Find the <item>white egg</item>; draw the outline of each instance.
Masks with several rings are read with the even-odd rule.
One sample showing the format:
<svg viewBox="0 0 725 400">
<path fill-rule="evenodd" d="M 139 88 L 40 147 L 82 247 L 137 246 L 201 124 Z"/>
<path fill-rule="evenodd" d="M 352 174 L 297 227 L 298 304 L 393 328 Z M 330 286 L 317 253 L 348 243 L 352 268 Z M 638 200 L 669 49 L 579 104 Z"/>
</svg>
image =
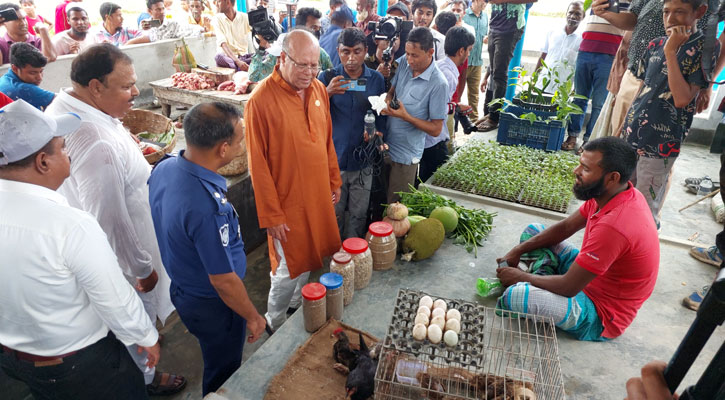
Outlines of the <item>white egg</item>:
<svg viewBox="0 0 725 400">
<path fill-rule="evenodd" d="M 432 307 L 433 303 L 433 301 L 431 297 L 426 295 L 421 298 L 419 302 L 419 306 L 425 306 L 429 308 L 429 309 Z"/>
<path fill-rule="evenodd" d="M 446 345 L 451 347 L 455 347 L 457 345 L 458 341 L 458 334 L 452 330 L 447 330 L 444 335 L 443 339 Z"/>
<path fill-rule="evenodd" d="M 459 311 L 455 309 L 449 309 L 446 314 L 446 318 L 447 320 L 452 319 L 457 319 L 459 322 L 461 319 L 461 315 Z"/>
<path fill-rule="evenodd" d="M 436 308 L 432 310 L 431 315 L 432 318 L 439 317 L 439 316 L 445 318 L 446 314 L 446 313 L 443 309 L 439 308 Z"/>
<path fill-rule="evenodd" d="M 442 332 L 441 328 L 437 325 L 432 324 L 428 327 L 427 334 L 428 338 L 433 344 L 437 344 L 441 342 L 442 336 Z"/>
<path fill-rule="evenodd" d="M 447 305 L 445 301 L 441 299 L 437 299 L 433 304 L 433 309 L 441 308 L 445 312 L 447 309 Z"/>
<path fill-rule="evenodd" d="M 432 325 L 438 325 L 441 330 L 443 330 L 445 326 L 446 323 L 444 318 L 439 316 L 440 317 L 435 317 L 431 319 L 429 326 Z"/>
<path fill-rule="evenodd" d="M 445 330 L 449 330 L 453 331 L 458 334 L 459 333 L 460 333 L 461 328 L 460 321 L 455 319 L 450 319 L 446 322 L 445 326 Z"/>
<path fill-rule="evenodd" d="M 422 324 L 426 326 L 426 328 L 429 324 L 429 318 L 427 315 L 420 313 L 422 314 L 417 314 L 414 321 L 415 324 Z"/>
<path fill-rule="evenodd" d="M 427 333 L 427 329 L 425 325 L 421 324 L 416 324 L 413 328 L 413 338 L 418 341 L 423 341 L 426 337 Z"/>
<path fill-rule="evenodd" d="M 431 313 L 431 311 L 429 307 L 425 306 L 420 306 L 417 311 L 417 314 L 424 314 L 429 317 L 430 317 Z"/>
</svg>

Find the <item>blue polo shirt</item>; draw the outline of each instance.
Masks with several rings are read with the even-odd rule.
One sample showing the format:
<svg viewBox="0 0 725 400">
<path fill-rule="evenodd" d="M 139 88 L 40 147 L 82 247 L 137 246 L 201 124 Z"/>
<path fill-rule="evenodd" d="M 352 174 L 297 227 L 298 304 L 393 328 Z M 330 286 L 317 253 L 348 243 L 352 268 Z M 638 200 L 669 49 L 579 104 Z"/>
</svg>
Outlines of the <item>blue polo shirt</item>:
<svg viewBox="0 0 725 400">
<path fill-rule="evenodd" d="M 334 67 L 341 65 L 341 63 L 337 49 L 338 47 L 338 39 L 343 29 L 339 26 L 335 25 L 331 25 L 329 29 L 323 34 L 319 40 L 319 44 L 327 53 L 329 55 Z"/>
<path fill-rule="evenodd" d="M 15 100 L 22 99 L 42 111 L 54 100 L 55 93 L 42 89 L 38 86 L 33 84 L 24 82 L 9 68 L 8 70 L 0 79 L 0 91 L 15 101 Z"/>
<path fill-rule="evenodd" d="M 395 89 L 397 98 L 404 106 L 410 115 L 422 120 L 446 120 L 447 116 L 448 90 L 448 84 L 444 76 L 433 61 L 424 72 L 415 77 L 407 62 L 406 55 L 398 59 L 398 68 L 391 82 Z M 385 140 L 389 147 L 389 155 L 392 161 L 402 164 L 409 165 L 420 162 L 424 149 L 426 133 L 409 123 L 394 117 L 388 117 L 387 122 L 388 131 Z"/>
<path fill-rule="evenodd" d="M 206 298 L 219 297 L 211 283 L 207 275 L 221 274 L 235 272 L 240 278 L 244 278 L 246 270 L 246 258 L 237 213 L 226 197 L 226 179 L 216 173 L 191 162 L 183 158 L 184 150 L 178 156 L 169 158 L 158 164 L 153 170 L 149 179 L 149 198 L 155 230 L 163 262 L 172 283 L 189 295 Z"/>
<path fill-rule="evenodd" d="M 330 99 L 330 108 L 333 130 L 333 138 L 340 171 L 356 171 L 361 169 L 360 160 L 355 158 L 353 154 L 355 149 L 363 143 L 364 121 L 367 112 L 370 108 L 368 96 L 378 96 L 385 92 L 385 80 L 380 73 L 363 65 L 364 70 L 359 79 L 367 79 L 366 92 L 359 92 L 347 91 L 343 94 L 334 95 Z M 332 77 L 341 75 L 348 80 L 349 76 L 344 70 L 344 66 L 340 65 L 332 69 Z M 376 120 L 376 128 L 384 134 L 386 117 L 378 116 Z M 322 71 L 317 78 L 325 85 L 329 84 L 326 72 Z"/>
</svg>

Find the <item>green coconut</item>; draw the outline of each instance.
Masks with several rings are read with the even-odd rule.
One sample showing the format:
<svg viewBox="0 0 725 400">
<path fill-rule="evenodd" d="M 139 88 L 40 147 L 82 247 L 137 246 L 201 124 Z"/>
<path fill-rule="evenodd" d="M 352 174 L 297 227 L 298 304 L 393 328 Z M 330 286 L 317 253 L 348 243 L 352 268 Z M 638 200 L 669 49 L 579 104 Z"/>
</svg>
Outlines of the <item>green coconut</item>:
<svg viewBox="0 0 725 400">
<path fill-rule="evenodd" d="M 406 261 L 416 261 L 425 259 L 431 257 L 441 245 L 445 237 L 445 230 L 443 224 L 438 219 L 428 218 L 414 224 L 403 242 L 403 254 L 402 259 Z"/>
<path fill-rule="evenodd" d="M 444 227 L 446 235 L 452 232 L 456 229 L 458 222 L 458 214 L 453 208 L 446 206 L 438 207 L 430 214 L 429 218 L 433 218 L 441 221 Z"/>
<path fill-rule="evenodd" d="M 417 215 L 412 215 L 414 216 L 409 216 L 407 217 L 411 225 L 411 227 L 423 220 L 426 219 L 425 217 Z"/>
</svg>

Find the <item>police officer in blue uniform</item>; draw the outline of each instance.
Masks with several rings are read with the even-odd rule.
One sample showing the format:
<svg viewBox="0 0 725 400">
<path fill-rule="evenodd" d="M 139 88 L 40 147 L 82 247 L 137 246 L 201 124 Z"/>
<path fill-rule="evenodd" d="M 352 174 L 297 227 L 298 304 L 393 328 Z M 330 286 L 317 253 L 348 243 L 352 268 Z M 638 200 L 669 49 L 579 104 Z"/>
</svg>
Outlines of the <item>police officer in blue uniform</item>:
<svg viewBox="0 0 725 400">
<path fill-rule="evenodd" d="M 246 258 L 237 213 L 226 197 L 226 180 L 215 172 L 243 152 L 244 128 L 240 109 L 224 103 L 204 103 L 194 106 L 185 116 L 184 127 L 187 149 L 157 165 L 149 178 L 150 201 L 155 229 L 164 265 L 171 279 L 171 299 L 181 319 L 188 329 L 199 341 L 204 361 L 203 395 L 217 390 L 240 366 L 245 338 L 251 343 L 257 340 L 265 329 L 266 321 L 257 311 L 248 296 L 242 279 L 246 270 Z"/>
</svg>

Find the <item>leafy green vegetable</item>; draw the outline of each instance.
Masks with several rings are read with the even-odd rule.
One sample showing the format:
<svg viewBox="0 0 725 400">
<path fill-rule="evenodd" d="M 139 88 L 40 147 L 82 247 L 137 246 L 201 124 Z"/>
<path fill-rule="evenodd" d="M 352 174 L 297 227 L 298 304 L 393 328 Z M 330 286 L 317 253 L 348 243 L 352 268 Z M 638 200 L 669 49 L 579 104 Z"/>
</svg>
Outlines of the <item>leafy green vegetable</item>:
<svg viewBox="0 0 725 400">
<path fill-rule="evenodd" d="M 466 246 L 465 247 L 468 252 L 473 252 L 477 258 L 477 248 L 483 245 L 483 242 L 493 227 L 493 219 L 496 213 L 489 213 L 481 209 L 468 209 L 459 205 L 454 201 L 446 198 L 433 192 L 427 188 L 416 189 L 411 185 L 409 185 L 409 192 L 402 192 L 398 193 L 401 197 L 400 202 L 408 207 L 409 213 L 427 216 L 437 207 L 448 206 L 452 208 L 458 213 L 459 218 L 457 227 L 450 235 L 455 244 Z"/>
<path fill-rule="evenodd" d="M 573 170 L 578 163 L 577 157 L 568 152 L 555 152 L 551 153 L 522 146 L 507 146 L 481 140 L 470 140 L 467 144 L 461 148 L 442 166 L 435 173 L 432 181 L 434 185 L 461 191 L 549 209 L 566 213 L 571 198 L 574 181 Z"/>
</svg>

